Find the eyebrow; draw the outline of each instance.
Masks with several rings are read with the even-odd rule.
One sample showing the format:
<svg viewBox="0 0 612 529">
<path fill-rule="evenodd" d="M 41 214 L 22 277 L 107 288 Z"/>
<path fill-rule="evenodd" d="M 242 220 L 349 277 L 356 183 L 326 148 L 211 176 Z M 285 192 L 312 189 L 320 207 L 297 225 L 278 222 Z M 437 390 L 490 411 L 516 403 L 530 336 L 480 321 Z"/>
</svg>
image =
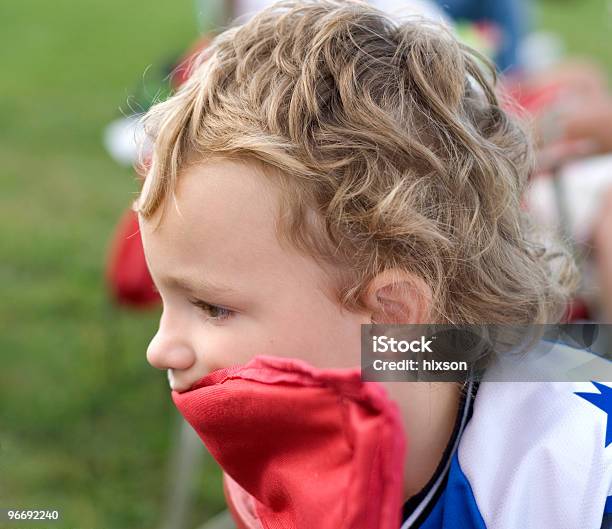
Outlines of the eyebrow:
<svg viewBox="0 0 612 529">
<path fill-rule="evenodd" d="M 165 277 L 159 281 L 170 288 L 179 289 L 192 293 L 204 293 L 216 295 L 229 294 L 234 294 L 238 291 L 230 287 L 210 280 L 200 279 L 195 283 L 185 278 L 179 277 Z"/>
</svg>

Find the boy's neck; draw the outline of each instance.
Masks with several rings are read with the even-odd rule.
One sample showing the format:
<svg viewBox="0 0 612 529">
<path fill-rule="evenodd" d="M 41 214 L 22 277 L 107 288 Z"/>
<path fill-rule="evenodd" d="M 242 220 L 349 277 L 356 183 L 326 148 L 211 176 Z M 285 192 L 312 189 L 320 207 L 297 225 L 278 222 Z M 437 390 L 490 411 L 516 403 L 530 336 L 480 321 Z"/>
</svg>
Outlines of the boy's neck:
<svg viewBox="0 0 612 529">
<path fill-rule="evenodd" d="M 442 458 L 454 431 L 461 395 L 461 386 L 455 383 L 433 383 L 415 382 L 413 383 L 390 383 L 386 385 L 390 396 L 396 401 L 400 409 L 408 442 L 407 455 L 404 464 L 404 500 L 408 499 L 423 489 L 434 474 Z"/>
</svg>

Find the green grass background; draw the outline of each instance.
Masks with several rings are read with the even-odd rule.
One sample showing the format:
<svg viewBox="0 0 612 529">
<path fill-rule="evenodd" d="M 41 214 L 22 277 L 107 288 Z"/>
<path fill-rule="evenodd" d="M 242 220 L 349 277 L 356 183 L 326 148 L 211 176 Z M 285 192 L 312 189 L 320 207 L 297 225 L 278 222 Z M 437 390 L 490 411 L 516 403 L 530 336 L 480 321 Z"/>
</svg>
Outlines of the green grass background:
<svg viewBox="0 0 612 529">
<path fill-rule="evenodd" d="M 176 418 L 164 375 L 145 364 L 145 348 L 156 327 L 159 311 L 140 313 L 114 307 L 108 301 L 102 278 L 108 240 L 118 218 L 138 188 L 131 170 L 119 168 L 102 149 L 101 130 L 124 109 L 150 66 L 152 71 L 192 42 L 197 33 L 192 1 L 26 0 L 0 4 L 0 271 L 0 507 L 61 507 L 64 520 L 35 526 L 73 529 L 157 528 L 166 494 L 167 457 Z M 549 0 L 537 6 L 538 26 L 561 33 L 570 52 L 592 57 L 612 72 L 612 4 L 606 0 Z M 210 462 L 195 485 L 197 507 L 192 521 L 194 525 L 222 507 L 218 472 Z M 24 523 L 11 523 L 5 527 L 35 527 Z"/>
</svg>

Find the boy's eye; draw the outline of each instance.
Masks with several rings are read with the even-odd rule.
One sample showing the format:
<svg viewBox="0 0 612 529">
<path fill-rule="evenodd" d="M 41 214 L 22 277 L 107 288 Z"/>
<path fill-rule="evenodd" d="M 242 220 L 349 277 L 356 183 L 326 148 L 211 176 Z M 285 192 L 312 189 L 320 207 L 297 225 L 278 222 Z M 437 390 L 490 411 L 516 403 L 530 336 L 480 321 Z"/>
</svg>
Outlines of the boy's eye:
<svg viewBox="0 0 612 529">
<path fill-rule="evenodd" d="M 189 299 L 190 303 L 199 308 L 211 319 L 216 320 L 222 320 L 226 319 L 232 315 L 233 311 L 222 307 L 211 304 L 201 300 L 195 299 Z"/>
</svg>

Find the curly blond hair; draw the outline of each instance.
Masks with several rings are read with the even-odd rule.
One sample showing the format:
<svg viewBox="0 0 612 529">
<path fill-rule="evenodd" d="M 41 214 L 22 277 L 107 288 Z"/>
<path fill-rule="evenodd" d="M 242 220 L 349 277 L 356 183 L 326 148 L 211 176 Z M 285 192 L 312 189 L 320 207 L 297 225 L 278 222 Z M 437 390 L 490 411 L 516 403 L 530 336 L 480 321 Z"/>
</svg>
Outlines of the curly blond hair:
<svg viewBox="0 0 612 529">
<path fill-rule="evenodd" d="M 421 18 L 395 19 L 361 1 L 282 1 L 262 11 L 244 25 L 232 27 L 217 36 L 196 61 L 189 79 L 171 98 L 152 107 L 144 121 L 153 143 L 151 167 L 135 209 L 149 219 L 175 190 L 182 168 L 211 158 L 246 159 L 259 165 L 283 190 L 278 237 L 341 272 L 335 285 L 338 301 L 350 310 L 364 310 L 363 297 L 367 282 L 383 270 L 401 269 L 421 277 L 432 290 L 432 317 L 436 322 L 528 324 L 558 321 L 576 280 L 573 263 L 566 253 L 535 237 L 519 202 L 533 163 L 530 143 L 522 127 L 502 110 L 494 89 L 495 71 L 489 63 L 442 27 Z"/>
</svg>

